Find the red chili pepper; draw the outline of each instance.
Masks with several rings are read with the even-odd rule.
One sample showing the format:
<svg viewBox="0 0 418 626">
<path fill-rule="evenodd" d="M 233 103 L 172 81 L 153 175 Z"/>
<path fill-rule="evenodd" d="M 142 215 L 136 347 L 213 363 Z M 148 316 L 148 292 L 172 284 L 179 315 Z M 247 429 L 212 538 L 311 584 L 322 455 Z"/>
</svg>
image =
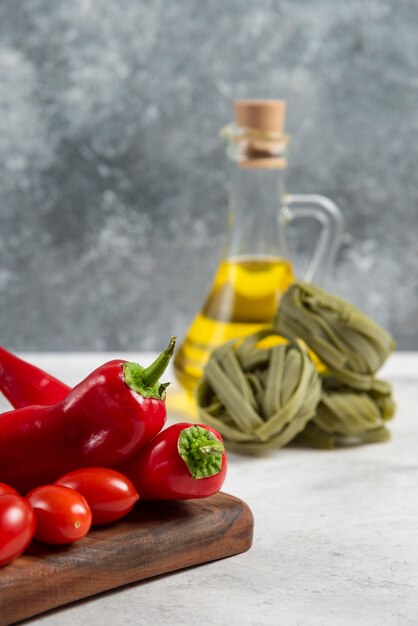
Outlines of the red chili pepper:
<svg viewBox="0 0 418 626">
<path fill-rule="evenodd" d="M 166 368 L 174 350 L 176 338 L 172 338 L 167 349 L 146 369 L 137 364 L 124 361 L 105 363 L 70 391 L 66 398 L 53 406 L 31 406 L 3 413 L 0 418 L 0 480 L 25 493 L 36 486 L 54 481 L 66 472 L 83 467 L 111 467 L 125 461 L 157 434 L 166 422 L 165 395 L 166 384 L 161 384 L 157 381 Z"/>
<path fill-rule="evenodd" d="M 0 346 L 0 390 L 14 407 L 19 408 L 32 405 L 52 405 L 57 403 L 64 399 L 70 391 L 70 387 L 33 365 L 16 356 Z"/>
<path fill-rule="evenodd" d="M 152 500 L 161 499 L 167 500 L 201 498 L 209 496 L 219 491 L 225 479 L 227 468 L 227 460 L 221 436 L 217 431 L 204 424 L 178 423 L 167 428 L 161 432 L 129 461 L 121 467 L 121 471 L 131 479 L 138 491 L 142 499 Z"/>
</svg>

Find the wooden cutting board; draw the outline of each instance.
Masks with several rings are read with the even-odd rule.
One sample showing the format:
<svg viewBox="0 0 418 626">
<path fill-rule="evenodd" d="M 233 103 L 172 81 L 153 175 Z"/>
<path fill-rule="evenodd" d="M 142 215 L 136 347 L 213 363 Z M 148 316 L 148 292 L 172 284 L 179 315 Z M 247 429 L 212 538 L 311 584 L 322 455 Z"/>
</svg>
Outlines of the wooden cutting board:
<svg viewBox="0 0 418 626">
<path fill-rule="evenodd" d="M 48 610 L 110 589 L 183 568 L 234 555 L 248 550 L 252 544 L 253 516 L 248 506 L 238 499 L 222 492 L 206 499 L 176 502 L 140 502 L 128 516 L 113 525 L 93 529 L 83 540 L 66 547 L 51 547 L 34 542 L 26 553 L 10 564 L 0 569 L 0 625 L 5 626 Z"/>
</svg>

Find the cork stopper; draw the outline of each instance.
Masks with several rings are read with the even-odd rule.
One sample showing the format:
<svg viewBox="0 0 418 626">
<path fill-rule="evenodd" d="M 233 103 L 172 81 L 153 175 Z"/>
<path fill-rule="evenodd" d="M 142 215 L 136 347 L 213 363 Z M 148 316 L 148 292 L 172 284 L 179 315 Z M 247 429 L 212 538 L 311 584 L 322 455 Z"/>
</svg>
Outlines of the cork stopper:
<svg viewBox="0 0 418 626">
<path fill-rule="evenodd" d="M 238 127 L 252 129 L 263 132 L 284 133 L 286 106 L 285 100 L 238 100 L 234 102 L 235 118 L 235 122 Z"/>
</svg>

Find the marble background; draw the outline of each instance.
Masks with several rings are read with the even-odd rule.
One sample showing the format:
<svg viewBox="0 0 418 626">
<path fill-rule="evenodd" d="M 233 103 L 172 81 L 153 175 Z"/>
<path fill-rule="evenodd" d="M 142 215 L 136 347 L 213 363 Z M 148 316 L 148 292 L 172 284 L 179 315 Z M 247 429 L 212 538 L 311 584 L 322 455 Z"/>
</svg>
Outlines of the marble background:
<svg viewBox="0 0 418 626">
<path fill-rule="evenodd" d="M 53 0 L 1 0 L 0 15 L 0 343 L 15 350 L 160 349 L 172 332 L 182 335 L 205 294 L 218 261 L 223 238 L 227 202 L 225 163 L 218 129 L 231 119 L 232 101 L 238 97 L 282 97 L 288 100 L 288 130 L 294 136 L 288 187 L 293 192 L 318 192 L 332 197 L 343 209 L 347 229 L 332 286 L 368 311 L 393 332 L 401 349 L 418 349 L 418 175 L 418 73 L 418 4 L 413 0 L 353 0 L 341 4 L 331 0 L 219 0 L 170 2 L 166 0 Z M 304 230 L 294 244 L 295 264 L 302 269 L 309 246 L 310 232 Z"/>
</svg>

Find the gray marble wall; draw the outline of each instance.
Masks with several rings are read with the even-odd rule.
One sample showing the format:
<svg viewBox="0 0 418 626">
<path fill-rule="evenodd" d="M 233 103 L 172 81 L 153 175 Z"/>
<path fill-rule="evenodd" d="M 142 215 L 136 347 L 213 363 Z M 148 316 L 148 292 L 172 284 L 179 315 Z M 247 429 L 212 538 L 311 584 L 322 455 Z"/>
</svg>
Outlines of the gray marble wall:
<svg viewBox="0 0 418 626">
<path fill-rule="evenodd" d="M 347 230 L 333 285 L 394 332 L 400 349 L 418 349 L 418 140 L 418 3 L 414 0 L 211 0 L 203 1 L 133 0 L 1 0 L 0 17 L 0 343 L 15 350 L 160 349 L 171 333 L 182 334 L 205 294 L 218 260 L 226 213 L 226 178 L 222 145 L 217 130 L 231 119 L 231 103 L 237 97 L 285 97 L 288 102 L 288 129 L 294 137 L 288 186 L 291 191 L 324 193 L 343 208 Z M 309 233 L 302 233 L 294 248 L 297 265 L 302 264 Z"/>
</svg>

